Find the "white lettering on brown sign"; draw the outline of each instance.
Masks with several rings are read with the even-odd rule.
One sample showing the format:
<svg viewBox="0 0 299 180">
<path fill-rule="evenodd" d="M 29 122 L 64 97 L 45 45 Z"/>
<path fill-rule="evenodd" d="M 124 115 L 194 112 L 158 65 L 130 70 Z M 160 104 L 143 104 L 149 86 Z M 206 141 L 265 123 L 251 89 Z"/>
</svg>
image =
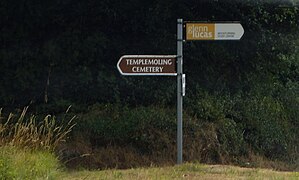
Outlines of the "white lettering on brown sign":
<svg viewBox="0 0 299 180">
<path fill-rule="evenodd" d="M 166 75 L 175 76 L 176 74 L 176 56 L 174 55 L 124 55 L 119 60 L 117 65 L 118 69 L 122 75 Z"/>
</svg>

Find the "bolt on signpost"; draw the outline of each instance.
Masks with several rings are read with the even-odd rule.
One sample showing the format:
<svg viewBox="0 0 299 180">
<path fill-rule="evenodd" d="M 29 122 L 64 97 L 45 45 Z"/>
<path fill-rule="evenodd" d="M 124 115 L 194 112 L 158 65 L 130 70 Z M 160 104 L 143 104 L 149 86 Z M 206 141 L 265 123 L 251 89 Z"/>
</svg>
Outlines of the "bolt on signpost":
<svg viewBox="0 0 299 180">
<path fill-rule="evenodd" d="M 235 22 L 231 23 L 212 23 L 190 22 L 183 22 L 183 19 L 177 19 L 177 55 L 125 55 L 120 58 L 117 64 L 117 68 L 122 75 L 147 75 L 154 76 L 158 75 L 165 76 L 177 76 L 177 164 L 181 164 L 183 161 L 183 96 L 185 96 L 185 86 L 186 88 L 185 79 L 185 74 L 183 74 L 183 42 L 185 41 L 208 40 L 238 40 L 244 35 L 244 30 L 241 24 Z M 185 26 L 185 39 L 184 41 L 183 34 L 183 29 Z"/>
</svg>

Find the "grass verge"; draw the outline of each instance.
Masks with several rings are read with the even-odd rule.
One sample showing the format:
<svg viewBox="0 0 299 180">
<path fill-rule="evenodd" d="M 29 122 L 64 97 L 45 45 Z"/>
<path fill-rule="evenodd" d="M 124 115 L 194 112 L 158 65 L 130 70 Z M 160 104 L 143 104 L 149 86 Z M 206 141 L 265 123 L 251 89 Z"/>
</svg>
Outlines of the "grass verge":
<svg viewBox="0 0 299 180">
<path fill-rule="evenodd" d="M 211 165 L 193 164 L 188 163 L 179 166 L 163 167 L 140 168 L 124 170 L 119 170 L 111 169 L 113 170 L 93 171 L 80 171 L 64 172 L 59 175 L 59 179 L 99 179 L 299 179 L 299 172 L 282 172 L 265 169 L 244 168 L 232 166 L 215 165 Z"/>
<path fill-rule="evenodd" d="M 54 154 L 48 151 L 37 151 L 26 149 L 20 149 L 16 147 L 12 146 L 2 146 L 0 149 L 0 179 L 55 179 L 58 173 L 59 163 L 58 159 L 54 155 Z"/>
</svg>

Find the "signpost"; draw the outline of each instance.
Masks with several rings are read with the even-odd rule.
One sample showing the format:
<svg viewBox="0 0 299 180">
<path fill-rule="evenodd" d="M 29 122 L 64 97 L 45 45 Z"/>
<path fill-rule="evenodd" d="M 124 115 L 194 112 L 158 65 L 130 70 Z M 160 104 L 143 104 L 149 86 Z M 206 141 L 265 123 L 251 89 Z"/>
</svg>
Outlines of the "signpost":
<svg viewBox="0 0 299 180">
<path fill-rule="evenodd" d="M 181 164 L 183 161 L 183 156 L 182 158 L 183 150 L 183 92 L 183 82 L 182 84 L 183 78 L 183 20 L 178 18 L 177 23 L 177 54 L 178 58 L 177 65 L 178 69 L 177 80 L 177 164 Z"/>
<path fill-rule="evenodd" d="M 123 55 L 119 60 L 117 64 L 117 67 L 119 71 L 122 75 L 160 75 L 171 76 L 175 76 L 177 75 L 176 70 L 176 55 Z"/>
<path fill-rule="evenodd" d="M 238 40 L 242 37 L 244 33 L 244 29 L 240 23 L 210 23 L 188 22 L 184 24 L 183 19 L 177 19 L 177 55 L 125 55 L 120 58 L 117 64 L 117 68 L 122 75 L 152 75 L 177 76 L 177 163 L 181 164 L 183 161 L 183 96 L 185 96 L 185 86 L 186 88 L 185 79 L 185 74 L 183 74 L 183 42 L 185 42 L 183 37 L 184 31 L 183 27 L 185 26 L 185 41 L 210 40 Z"/>
<path fill-rule="evenodd" d="M 244 29 L 240 23 L 189 23 L 187 22 L 185 26 L 186 26 L 186 39 L 187 41 L 192 40 L 238 40 L 242 37 L 244 33 Z"/>
</svg>

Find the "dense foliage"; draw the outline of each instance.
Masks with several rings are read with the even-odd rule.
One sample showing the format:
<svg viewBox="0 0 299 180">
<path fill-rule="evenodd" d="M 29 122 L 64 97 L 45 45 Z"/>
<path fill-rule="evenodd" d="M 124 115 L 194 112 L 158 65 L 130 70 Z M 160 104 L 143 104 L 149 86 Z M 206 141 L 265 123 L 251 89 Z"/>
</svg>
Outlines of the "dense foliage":
<svg viewBox="0 0 299 180">
<path fill-rule="evenodd" d="M 239 1 L 194 1 L 165 0 L 161 1 L 118 0 L 84 1 L 57 0 L 47 1 L 21 0 L 15 1 L 1 0 L 0 5 L 0 65 L 0 106 L 9 109 L 19 108 L 31 104 L 32 109 L 39 112 L 61 113 L 71 104 L 74 112 L 82 114 L 78 127 L 95 134 L 89 135 L 96 138 L 95 142 L 117 141 L 121 144 L 129 143 L 148 151 L 152 142 L 142 138 L 140 131 L 147 128 L 142 125 L 167 120 L 168 124 L 151 124 L 166 133 L 175 134 L 175 125 L 162 111 L 168 112 L 169 108 L 175 108 L 176 96 L 176 79 L 172 77 L 123 77 L 117 72 L 116 64 L 120 56 L 126 54 L 176 54 L 176 19 L 207 21 L 240 21 L 246 31 L 241 41 L 218 41 L 184 42 L 184 71 L 187 76 L 187 95 L 184 101 L 186 112 L 199 125 L 203 123 L 215 123 L 219 139 L 217 140 L 225 151 L 236 156 L 244 154 L 245 143 L 255 151 L 265 155 L 270 158 L 284 158 L 289 155 L 291 159 L 298 162 L 298 158 L 299 98 L 299 10 L 297 1 L 253 1 L 249 0 Z M 163 110 L 158 111 L 147 109 L 153 107 Z M 140 106 L 144 106 L 146 111 L 139 111 Z M 110 111 L 106 111 L 108 106 L 113 106 Z"/>
</svg>

